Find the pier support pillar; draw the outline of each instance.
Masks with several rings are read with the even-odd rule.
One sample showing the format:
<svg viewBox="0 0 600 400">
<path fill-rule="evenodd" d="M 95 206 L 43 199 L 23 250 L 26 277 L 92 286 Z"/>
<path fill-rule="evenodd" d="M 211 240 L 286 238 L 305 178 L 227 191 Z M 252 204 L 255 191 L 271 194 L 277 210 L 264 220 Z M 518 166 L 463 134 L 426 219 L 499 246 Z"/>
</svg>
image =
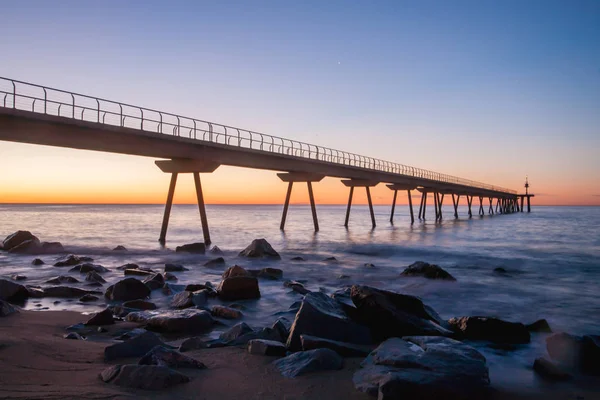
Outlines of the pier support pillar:
<svg viewBox="0 0 600 400">
<path fill-rule="evenodd" d="M 428 193 L 427 191 L 423 191 L 422 193 L 420 206 L 419 215 L 419 219 L 425 220 L 426 219 L 425 216 L 426 205 L 427 201 Z"/>
<path fill-rule="evenodd" d="M 453 205 L 454 209 L 454 214 L 455 218 L 458 218 L 458 206 L 460 199 L 460 195 L 456 195 L 456 200 L 454 194 L 452 194 Z"/>
<path fill-rule="evenodd" d="M 164 244 L 166 241 L 166 236 L 170 214 L 172 206 L 173 199 L 178 175 L 178 173 L 172 173 L 166 201 L 161 230 L 159 240 L 159 242 Z"/>
<path fill-rule="evenodd" d="M 372 228 L 376 228 L 376 223 L 372 201 L 370 191 L 370 187 L 376 186 L 379 182 L 375 181 L 371 181 L 355 179 L 351 179 L 347 180 L 342 180 L 342 183 L 346 186 L 350 188 L 349 198 L 344 226 L 348 227 L 349 220 L 353 194 L 354 190 L 354 187 L 365 187 L 366 191 L 367 197 L 371 218 L 372 224 Z"/>
<path fill-rule="evenodd" d="M 491 197 L 489 197 L 489 203 L 488 214 L 492 215 L 494 214 L 493 205 L 493 198 Z"/>
<path fill-rule="evenodd" d="M 411 190 L 415 190 L 416 186 L 411 184 L 388 184 L 387 186 L 389 189 L 394 191 L 392 207 L 391 209 L 390 222 L 393 224 L 394 215 L 397 198 L 397 192 L 400 190 L 407 190 L 407 195 L 410 214 L 411 220 L 411 224 L 414 224 L 414 217 L 413 206 L 412 201 Z M 419 216 L 420 219 L 420 213 Z"/>
<path fill-rule="evenodd" d="M 484 213 L 483 202 L 483 197 L 481 196 L 479 196 L 480 207 L 479 208 L 479 215 L 484 216 L 485 212 Z"/>
<path fill-rule="evenodd" d="M 438 210 L 438 220 L 440 220 L 441 221 L 443 217 L 442 210 L 443 202 L 445 195 L 446 194 L 442 193 L 438 192 L 436 198 L 437 196 L 438 204 L 437 208 Z"/>
<path fill-rule="evenodd" d="M 472 204 L 473 196 L 471 196 L 467 195 L 468 211 L 469 218 L 472 218 Z"/>
<path fill-rule="evenodd" d="M 199 172 L 193 173 L 196 191 L 198 206 L 201 219 L 204 242 L 208 246 L 211 242 L 207 218 L 201 183 L 200 176 Z"/>
<path fill-rule="evenodd" d="M 312 182 L 320 182 L 324 177 L 324 175 L 318 175 L 309 173 L 293 172 L 288 173 L 281 173 L 277 174 L 280 179 L 285 182 L 288 182 L 288 188 L 285 201 L 280 225 L 280 229 L 284 230 L 294 181 L 295 182 L 306 182 L 307 184 L 308 191 L 315 233 L 319 231 L 319 227 L 313 190 L 312 186 Z"/>
</svg>

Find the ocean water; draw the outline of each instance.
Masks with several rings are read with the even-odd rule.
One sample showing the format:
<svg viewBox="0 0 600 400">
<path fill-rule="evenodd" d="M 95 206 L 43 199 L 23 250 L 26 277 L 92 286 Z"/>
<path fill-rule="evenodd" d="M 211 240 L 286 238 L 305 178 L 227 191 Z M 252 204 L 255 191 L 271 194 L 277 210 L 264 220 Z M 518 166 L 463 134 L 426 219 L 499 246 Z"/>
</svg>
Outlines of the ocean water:
<svg viewBox="0 0 600 400">
<path fill-rule="evenodd" d="M 411 227 L 406 206 L 398 206 L 393 226 L 389 221 L 389 206 L 374 207 L 378 226 L 372 230 L 367 206 L 353 206 L 349 228 L 344 228 L 345 206 L 318 206 L 320 232 L 314 233 L 310 207 L 290 206 L 285 232 L 279 231 L 282 206 L 208 205 L 207 210 L 212 242 L 222 250 L 228 266 L 236 264 L 250 268 L 275 267 L 284 270 L 284 278 L 303 282 L 308 289 L 330 293 L 346 285 L 358 283 L 418 296 L 445 318 L 473 315 L 491 316 L 524 323 L 546 318 L 555 332 L 564 331 L 576 334 L 600 334 L 600 207 L 537 207 L 533 204 L 533 212 L 467 218 L 466 208 L 459 208 L 460 219 L 454 219 L 451 207 L 444 207 L 444 221 L 436 223 L 431 215 L 426 222 L 418 221 Z M 181 263 L 191 270 L 177 274 L 179 279 L 174 286 L 209 281 L 217 285 L 224 267 L 205 267 L 201 265 L 215 255 L 183 255 L 174 252 L 175 246 L 203 240 L 197 206 L 174 205 L 165 248 L 158 243 L 163 207 L 158 205 L 0 205 L 0 237 L 20 229 L 31 231 L 43 241 L 60 241 L 69 252 L 91 257 L 112 271 L 103 275 L 109 284 L 124 277 L 115 267 L 131 262 L 158 270 L 167 262 Z M 492 382 L 496 387 L 517 386 L 523 390 L 539 390 L 543 384 L 531 370 L 534 358 L 545 355 L 545 334 L 533 334 L 531 344 L 510 351 L 494 349 L 480 343 L 472 343 L 487 356 Z M 245 302 L 244 320 L 255 327 L 269 326 L 276 318 L 276 313 L 284 311 L 302 296 L 282 286 L 282 282 L 260 280 L 261 300 Z M 0 277 L 7 278 L 15 274 L 27 275 L 25 284 L 42 285 L 51 277 L 67 273 L 68 269 L 53 267 L 54 255 L 41 256 L 48 264 L 36 268 L 30 264 L 34 257 L 0 253 Z M 456 277 L 457 282 L 443 282 L 399 276 L 404 267 L 418 260 L 438 264 Z M 255 238 L 266 238 L 282 256 L 281 261 L 247 260 L 236 255 Z M 27 309 L 63 309 L 95 312 L 106 303 L 82 304 L 75 301 L 44 299 L 25 303 Z M 151 300 L 165 307 L 170 299 L 155 290 Z M 123 244 L 129 251 L 120 254 L 110 249 Z M 290 261 L 293 256 L 303 256 L 306 262 Z M 507 274 L 494 273 L 496 267 L 507 269 Z M 337 263 L 322 261 L 328 257 L 336 257 Z M 364 267 L 371 262 L 375 267 Z"/>
</svg>

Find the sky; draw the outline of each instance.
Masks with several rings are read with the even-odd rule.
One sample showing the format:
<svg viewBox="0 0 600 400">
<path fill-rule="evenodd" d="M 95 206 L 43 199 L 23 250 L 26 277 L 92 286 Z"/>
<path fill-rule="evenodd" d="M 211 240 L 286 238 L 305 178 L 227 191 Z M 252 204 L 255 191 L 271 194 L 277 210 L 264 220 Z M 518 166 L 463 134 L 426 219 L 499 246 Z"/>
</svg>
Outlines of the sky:
<svg viewBox="0 0 600 400">
<path fill-rule="evenodd" d="M 0 76 L 185 115 L 419 167 L 522 191 L 527 175 L 538 205 L 600 205 L 600 1 L 507 0 L 503 1 L 219 1 L 22 1 L 0 3 Z M 164 203 L 170 178 L 156 167 L 153 159 L 97 152 L 0 142 L 0 202 L 117 203 Z M 272 171 L 260 171 L 223 166 L 202 178 L 207 203 L 282 204 L 287 187 Z M 338 179 L 328 178 L 314 185 L 317 204 L 344 204 L 347 200 L 347 190 Z M 194 203 L 193 177 L 184 174 L 178 181 L 175 203 Z M 372 190 L 375 204 L 390 204 L 393 193 L 382 184 Z M 306 203 L 308 199 L 305 185 L 296 185 L 291 202 Z M 366 203 L 366 196 L 358 190 L 356 201 Z"/>
</svg>

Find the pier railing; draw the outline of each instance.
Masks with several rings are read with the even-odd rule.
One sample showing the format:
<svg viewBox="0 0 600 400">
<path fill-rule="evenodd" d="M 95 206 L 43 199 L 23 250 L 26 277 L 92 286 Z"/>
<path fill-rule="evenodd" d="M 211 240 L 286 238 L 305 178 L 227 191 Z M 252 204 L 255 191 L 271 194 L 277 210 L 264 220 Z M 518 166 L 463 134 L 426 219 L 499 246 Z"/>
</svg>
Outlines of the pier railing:
<svg viewBox="0 0 600 400">
<path fill-rule="evenodd" d="M 66 91 L 11 79 L 0 77 L 0 106 L 89 122 L 129 128 L 220 144 L 309 159 L 413 177 L 428 179 L 436 182 L 456 184 L 516 195 L 516 191 L 450 175 L 356 154 L 285 138 L 193 118 Z"/>
</svg>

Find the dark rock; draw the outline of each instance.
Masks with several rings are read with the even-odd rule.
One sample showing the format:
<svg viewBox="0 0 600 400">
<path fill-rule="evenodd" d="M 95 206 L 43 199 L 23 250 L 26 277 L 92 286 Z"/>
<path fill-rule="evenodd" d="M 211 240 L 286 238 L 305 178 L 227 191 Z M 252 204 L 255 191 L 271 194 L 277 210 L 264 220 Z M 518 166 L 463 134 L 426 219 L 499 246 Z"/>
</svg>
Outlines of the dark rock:
<svg viewBox="0 0 600 400">
<path fill-rule="evenodd" d="M 102 283 L 98 282 L 92 282 L 85 284 L 85 286 L 90 287 L 102 287 L 103 285 Z"/>
<path fill-rule="evenodd" d="M 119 340 L 126 341 L 143 334 L 147 332 L 149 332 L 142 328 L 134 328 L 134 329 L 126 331 L 121 330 L 116 333 L 115 332 L 116 339 Z"/>
<path fill-rule="evenodd" d="M 90 302 L 99 300 L 99 297 L 90 294 L 86 294 L 80 298 L 79 299 L 80 302 Z"/>
<path fill-rule="evenodd" d="M 231 308 L 219 305 L 216 305 L 211 308 L 211 315 L 215 317 L 226 319 L 238 319 L 244 317 L 241 311 Z"/>
<path fill-rule="evenodd" d="M 64 286 L 56 286 L 54 287 L 48 287 L 43 289 L 43 297 L 51 297 L 78 298 L 83 296 L 87 294 L 93 295 L 94 294 L 101 294 L 100 292 L 84 290 L 79 288 Z"/>
<path fill-rule="evenodd" d="M 228 330 L 222 333 L 219 338 L 225 342 L 229 342 L 234 340 L 248 333 L 253 332 L 252 328 L 244 322 L 240 322 L 235 325 Z"/>
<path fill-rule="evenodd" d="M 224 265 L 225 263 L 225 261 L 223 257 L 219 257 L 208 261 L 205 263 L 204 262 L 204 266 L 210 267 L 211 266 L 217 266 Z"/>
<path fill-rule="evenodd" d="M 374 264 L 370 263 L 366 263 L 365 262 L 364 267 L 369 268 L 375 268 L 376 266 Z"/>
<path fill-rule="evenodd" d="M 157 273 L 149 269 L 137 268 L 139 269 L 125 269 L 124 272 L 124 276 L 152 276 Z"/>
<path fill-rule="evenodd" d="M 165 284 L 165 279 L 163 275 L 159 273 L 155 273 L 155 274 L 144 279 L 143 282 L 150 290 L 155 290 L 161 288 L 163 288 Z"/>
<path fill-rule="evenodd" d="M 77 265 L 69 270 L 69 272 L 75 272 L 86 273 L 90 272 L 103 273 L 110 271 L 109 270 L 101 265 L 88 263 L 82 263 L 84 264 Z"/>
<path fill-rule="evenodd" d="M 46 264 L 44 262 L 44 261 L 38 258 L 35 258 L 32 262 L 31 264 L 37 266 Z"/>
<path fill-rule="evenodd" d="M 277 280 L 282 278 L 283 276 L 283 272 L 281 269 L 273 268 L 264 268 L 260 270 L 248 270 L 251 276 L 268 279 L 273 280 Z"/>
<path fill-rule="evenodd" d="M 104 333 L 108 332 L 108 330 L 102 327 L 98 327 L 96 331 L 99 333 Z"/>
<path fill-rule="evenodd" d="M 546 319 L 540 319 L 531 324 L 526 325 L 527 330 L 531 332 L 549 333 L 553 333 Z"/>
<path fill-rule="evenodd" d="M 85 324 L 81 323 L 76 324 L 72 325 L 71 325 L 66 328 L 65 330 L 69 332 L 83 330 L 81 329 L 85 329 Z"/>
<path fill-rule="evenodd" d="M 301 335 L 300 338 L 303 351 L 311 350 L 321 348 L 327 348 L 332 350 L 344 357 L 361 357 L 367 356 L 370 352 L 374 350 L 375 346 L 363 345 L 356 345 L 317 337 L 308 335 Z"/>
<path fill-rule="evenodd" d="M 165 345 L 156 333 L 144 331 L 146 332 L 137 335 L 121 343 L 117 343 L 106 347 L 104 351 L 104 361 L 111 361 L 120 358 L 140 357 L 144 355 L 154 348 L 156 346 Z"/>
<path fill-rule="evenodd" d="M 295 353 L 275 361 L 274 364 L 279 370 L 283 376 L 290 378 L 312 372 L 324 370 L 338 370 L 343 368 L 343 358 L 331 349 L 316 349 L 315 350 L 305 351 Z"/>
<path fill-rule="evenodd" d="M 112 312 L 108 307 L 102 311 L 93 315 L 85 324 L 87 326 L 94 326 L 107 325 L 114 324 L 114 320 Z"/>
<path fill-rule="evenodd" d="M 116 246 L 113 250 L 114 251 L 127 251 L 127 248 L 121 245 Z"/>
<path fill-rule="evenodd" d="M 72 266 L 88 262 L 92 262 L 93 260 L 92 258 L 84 256 L 76 256 L 72 254 L 69 254 L 58 259 L 54 266 L 58 267 L 71 266 Z"/>
<path fill-rule="evenodd" d="M 354 285 L 350 291 L 352 301 L 357 308 L 348 314 L 357 322 L 369 327 L 374 338 L 378 342 L 391 337 L 400 337 L 410 335 L 451 336 L 452 332 L 439 325 L 444 323 L 434 310 L 427 306 L 417 297 L 381 290 L 366 286 Z M 335 338 L 329 338 L 334 340 L 349 341 Z M 316 336 L 323 337 L 323 335 L 312 334 Z"/>
<path fill-rule="evenodd" d="M 305 288 L 304 285 L 298 282 L 294 281 L 285 281 L 282 286 L 289 288 L 298 293 L 305 295 L 311 292 L 311 291 Z"/>
<path fill-rule="evenodd" d="M 533 368 L 539 375 L 548 380 L 555 381 L 560 381 L 569 380 L 571 377 L 571 375 L 563 371 L 558 367 L 550 361 L 542 357 L 543 358 L 538 358 L 534 361 Z"/>
<path fill-rule="evenodd" d="M 547 351 L 551 358 L 557 362 L 560 366 L 595 375 L 600 373 L 600 336 L 588 335 L 590 336 L 578 336 L 565 333 L 557 333 L 546 338 Z"/>
<path fill-rule="evenodd" d="M 14 248 L 25 242 L 30 241 L 37 241 L 38 245 L 40 240 L 29 231 L 22 231 L 20 230 L 6 237 L 2 243 L 2 247 L 4 251 L 9 251 Z"/>
<path fill-rule="evenodd" d="M 86 338 L 78 333 L 76 332 L 70 332 L 70 333 L 63 335 L 64 340 L 65 339 L 78 340 L 86 340 Z"/>
<path fill-rule="evenodd" d="M 140 359 L 138 363 L 140 365 L 155 365 L 173 368 L 182 368 L 205 369 L 206 365 L 190 357 L 183 355 L 179 351 L 167 348 L 159 345 L 155 347 Z"/>
<path fill-rule="evenodd" d="M 407 276 L 420 276 L 429 279 L 447 280 L 452 281 L 456 281 L 456 279 L 450 274 L 437 265 L 427 263 L 419 261 L 412 264 L 405 269 L 400 275 Z"/>
<path fill-rule="evenodd" d="M 142 300 L 131 300 L 123 303 L 123 307 L 125 307 L 140 310 L 153 310 L 157 309 L 157 307 L 154 303 Z"/>
<path fill-rule="evenodd" d="M 41 242 L 40 247 L 40 252 L 44 254 L 62 253 L 66 251 L 65 250 L 63 246 L 60 242 Z"/>
<path fill-rule="evenodd" d="M 338 277 L 338 279 L 349 279 L 350 277 L 349 275 L 341 274 Z"/>
<path fill-rule="evenodd" d="M 106 280 L 100 275 L 96 272 L 95 271 L 91 271 L 86 274 L 85 281 L 89 282 L 106 283 Z"/>
<path fill-rule="evenodd" d="M 318 292 L 311 292 L 306 295 L 292 325 L 287 342 L 287 347 L 292 351 L 297 351 L 301 350 L 301 344 L 300 335 L 305 334 L 335 340 L 357 344 L 369 344 L 372 342 L 371 335 L 368 328 L 357 324 L 349 319 L 339 304 L 334 300 L 322 293 Z"/>
<path fill-rule="evenodd" d="M 284 344 L 280 342 L 276 341 L 267 340 L 259 339 L 253 339 L 248 342 L 247 349 L 250 354 L 258 355 L 273 356 L 285 356 L 287 350 Z"/>
<path fill-rule="evenodd" d="M 294 261 L 305 261 L 305 259 L 303 257 L 299 256 L 294 256 L 296 257 L 292 257 L 291 260 Z"/>
<path fill-rule="evenodd" d="M 179 352 L 184 352 L 194 350 L 207 348 L 208 347 L 206 342 L 199 337 L 195 336 L 184 340 L 181 344 L 179 348 Z"/>
<path fill-rule="evenodd" d="M 493 269 L 494 272 L 500 274 L 507 274 L 508 272 L 505 268 L 499 267 Z"/>
<path fill-rule="evenodd" d="M 42 249 L 41 244 L 37 238 L 36 239 L 28 240 L 21 243 L 13 247 L 7 252 L 17 254 L 42 254 Z"/>
<path fill-rule="evenodd" d="M 184 291 L 176 294 L 173 298 L 170 304 L 170 306 L 175 308 L 182 309 L 197 306 L 203 306 L 207 301 L 207 297 L 204 291 L 195 292 Z"/>
<path fill-rule="evenodd" d="M 245 277 L 251 277 L 252 275 L 251 273 L 242 267 L 237 265 L 235 265 L 225 270 L 222 276 L 223 279 L 240 276 Z"/>
<path fill-rule="evenodd" d="M 123 318 L 127 317 L 130 313 L 140 311 L 137 309 L 125 307 L 121 305 L 114 305 L 109 307 L 113 310 L 112 311 L 114 316 L 118 318 Z"/>
<path fill-rule="evenodd" d="M 259 257 L 263 258 L 265 257 L 278 259 L 282 258 L 280 256 L 265 239 L 255 239 L 249 246 L 239 253 L 239 255 L 244 257 L 259 258 Z"/>
<path fill-rule="evenodd" d="M 362 368 L 354 374 L 353 381 L 357 389 L 382 399 L 410 398 L 471 399 L 486 398 L 485 394 L 489 387 L 489 377 L 485 357 L 473 348 L 455 340 L 442 337 L 420 337 L 396 338 L 388 339 L 373 351 L 361 364 Z"/>
<path fill-rule="evenodd" d="M 189 382 L 189 377 L 165 366 L 149 365 L 117 365 L 106 368 L 99 376 L 105 383 L 111 383 L 117 386 L 130 388 L 150 390 L 158 390 L 168 388 L 183 383 Z"/>
<path fill-rule="evenodd" d="M 73 283 L 80 283 L 78 282 L 80 281 L 73 277 L 69 276 L 61 276 L 63 275 L 47 280 L 46 283 L 54 284 Z"/>
<path fill-rule="evenodd" d="M 25 280 L 28 278 L 24 275 L 16 274 L 18 275 L 14 275 L 10 278 L 13 280 L 18 281 Z"/>
<path fill-rule="evenodd" d="M 142 299 L 149 297 L 151 291 L 145 284 L 134 278 L 126 278 L 108 287 L 104 296 L 111 300 L 124 301 Z"/>
<path fill-rule="evenodd" d="M 9 303 L 3 300 L 0 300 L 0 317 L 4 317 L 15 314 L 19 313 L 18 309 Z"/>
<path fill-rule="evenodd" d="M 188 271 L 189 269 L 180 264 L 175 264 L 167 263 L 166 265 L 165 263 L 164 271 L 167 272 L 179 272 Z"/>
<path fill-rule="evenodd" d="M 260 293 L 257 278 L 246 276 L 235 276 L 229 277 L 223 279 L 218 288 L 218 295 L 220 299 L 227 301 L 233 301 L 247 299 L 255 299 L 260 298 Z"/>
<path fill-rule="evenodd" d="M 138 264 L 132 263 L 129 263 L 122 265 L 118 267 L 117 266 L 117 270 L 124 270 L 122 271 L 129 269 L 138 269 L 140 268 Z"/>
<path fill-rule="evenodd" d="M 336 258 L 332 256 L 333 257 L 328 257 L 323 260 L 325 262 L 337 263 L 339 261 Z"/>
<path fill-rule="evenodd" d="M 280 341 L 285 343 L 287 341 L 292 324 L 288 319 L 284 317 L 279 317 L 273 324 L 271 328 L 272 329 L 279 335 L 280 339 Z"/>
<path fill-rule="evenodd" d="M 210 253 L 215 254 L 223 254 L 222 250 L 217 246 L 213 246 L 210 250 Z"/>
<path fill-rule="evenodd" d="M 452 329 L 465 339 L 476 340 L 484 340 L 496 343 L 525 344 L 530 342 L 530 334 L 524 324 L 509 322 L 494 318 L 472 316 L 474 317 L 467 317 L 453 318 L 448 321 Z"/>
<path fill-rule="evenodd" d="M 210 290 L 208 291 L 214 290 L 212 287 L 205 284 L 187 284 L 184 290 L 192 292 L 203 290 Z"/>
<path fill-rule="evenodd" d="M 178 280 L 177 276 L 171 273 L 171 272 L 167 272 L 163 274 L 164 281 L 176 281 Z"/>
<path fill-rule="evenodd" d="M 206 250 L 206 247 L 204 243 L 194 243 L 190 244 L 186 244 L 181 246 L 177 246 L 176 248 L 176 252 L 185 252 L 199 254 L 204 254 Z"/>
<path fill-rule="evenodd" d="M 157 311 L 141 311 L 128 314 L 126 318 L 127 321 L 145 323 L 146 329 L 160 332 L 173 333 L 200 333 L 208 331 L 212 329 L 215 323 L 210 313 L 204 310 L 192 309 L 185 309 L 183 310 Z"/>
</svg>

